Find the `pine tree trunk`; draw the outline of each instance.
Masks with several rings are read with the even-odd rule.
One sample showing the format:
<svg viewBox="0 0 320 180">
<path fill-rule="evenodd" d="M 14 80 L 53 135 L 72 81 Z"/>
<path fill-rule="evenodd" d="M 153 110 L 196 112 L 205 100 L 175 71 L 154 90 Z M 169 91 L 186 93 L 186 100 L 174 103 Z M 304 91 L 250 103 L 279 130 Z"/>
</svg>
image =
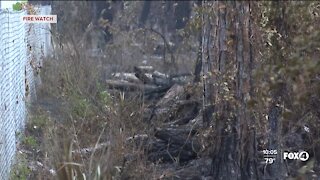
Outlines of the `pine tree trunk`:
<svg viewBox="0 0 320 180">
<path fill-rule="evenodd" d="M 250 77 L 253 63 L 252 50 L 253 46 L 250 43 L 250 11 L 249 3 L 245 2 L 215 2 L 213 5 L 217 12 L 217 19 L 216 24 L 212 24 L 213 30 L 215 40 L 211 42 L 214 49 L 211 58 L 209 58 L 210 62 L 209 70 L 212 74 L 211 81 L 215 81 L 217 85 L 211 87 L 210 92 L 214 94 L 210 100 L 215 106 L 215 115 L 212 119 L 215 133 L 214 146 L 212 149 L 212 174 L 215 179 L 225 180 L 242 179 L 256 179 L 257 175 L 256 148 L 255 141 L 256 137 L 252 127 L 249 111 L 247 110 L 246 99 L 250 95 L 250 91 L 252 84 L 250 84 Z"/>
</svg>

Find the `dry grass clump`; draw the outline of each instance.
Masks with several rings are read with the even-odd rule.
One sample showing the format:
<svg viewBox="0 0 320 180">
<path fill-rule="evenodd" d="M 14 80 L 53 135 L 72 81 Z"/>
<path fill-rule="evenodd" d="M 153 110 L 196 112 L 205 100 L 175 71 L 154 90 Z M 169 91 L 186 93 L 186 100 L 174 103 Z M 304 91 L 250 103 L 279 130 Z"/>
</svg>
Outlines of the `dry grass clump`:
<svg viewBox="0 0 320 180">
<path fill-rule="evenodd" d="M 43 155 L 37 161 L 41 162 L 45 168 L 44 169 L 38 168 L 33 169 L 32 177 L 37 177 L 49 179 L 118 179 L 120 176 L 135 177 L 142 175 L 151 170 L 146 169 L 146 164 L 141 145 L 128 144 L 126 138 L 142 132 L 147 132 L 146 124 L 143 120 L 143 98 L 140 94 L 134 95 L 122 93 L 109 92 L 105 86 L 102 78 L 103 70 L 102 65 L 103 58 L 89 58 L 85 50 L 73 43 L 73 45 L 55 52 L 59 52 L 56 56 L 49 58 L 44 61 L 44 67 L 41 73 L 43 84 L 39 89 L 38 99 L 31 109 L 33 116 L 46 117 L 48 123 L 39 124 L 39 132 L 32 131 L 31 133 L 37 133 L 38 142 L 37 147 Z M 134 161 L 130 161 L 128 168 L 123 168 L 127 161 L 126 154 L 137 155 Z M 32 120 L 28 126 L 33 126 Z"/>
</svg>

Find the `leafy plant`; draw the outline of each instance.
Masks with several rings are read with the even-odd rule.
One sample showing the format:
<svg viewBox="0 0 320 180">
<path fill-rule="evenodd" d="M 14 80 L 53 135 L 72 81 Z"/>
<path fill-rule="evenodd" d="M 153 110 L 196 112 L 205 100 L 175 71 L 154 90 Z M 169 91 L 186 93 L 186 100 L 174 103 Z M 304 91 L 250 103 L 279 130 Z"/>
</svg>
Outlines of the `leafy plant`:
<svg viewBox="0 0 320 180">
<path fill-rule="evenodd" d="M 72 107 L 74 115 L 81 117 L 85 117 L 86 115 L 90 110 L 90 103 L 87 99 L 83 98 L 74 98 L 73 101 L 73 107 Z"/>
<path fill-rule="evenodd" d="M 27 180 L 29 175 L 31 172 L 31 171 L 27 165 L 26 155 L 24 154 L 20 154 L 19 152 L 18 158 L 17 156 L 18 162 L 13 166 L 13 170 L 12 168 L 10 178 L 12 180 Z"/>
<path fill-rule="evenodd" d="M 14 4 L 13 3 L 12 7 L 14 11 L 21 11 L 23 6 L 22 7 L 22 3 L 18 2 Z"/>
<path fill-rule="evenodd" d="M 37 147 L 38 145 L 37 140 L 34 138 L 36 137 L 30 136 L 26 137 L 23 139 L 23 144 L 24 144 L 29 147 L 33 149 Z"/>
<path fill-rule="evenodd" d="M 28 128 L 40 128 L 40 129 L 45 127 L 48 121 L 48 119 L 47 115 L 41 114 L 42 115 L 38 115 L 31 118 L 30 118 L 29 122 L 30 121 L 28 125 L 31 126 Z"/>
</svg>

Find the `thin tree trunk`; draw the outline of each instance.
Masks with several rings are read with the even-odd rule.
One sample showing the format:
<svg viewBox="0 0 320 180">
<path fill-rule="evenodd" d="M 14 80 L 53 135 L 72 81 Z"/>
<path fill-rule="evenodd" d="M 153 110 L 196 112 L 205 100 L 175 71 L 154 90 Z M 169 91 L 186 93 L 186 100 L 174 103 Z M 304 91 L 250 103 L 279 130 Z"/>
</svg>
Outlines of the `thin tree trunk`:
<svg viewBox="0 0 320 180">
<path fill-rule="evenodd" d="M 220 106 L 218 111 L 222 113 L 216 120 L 215 124 L 216 138 L 215 145 L 212 156 L 213 160 L 212 169 L 212 174 L 215 179 L 222 180 L 235 180 L 240 178 L 240 171 L 238 157 L 238 138 L 236 127 L 237 119 L 233 116 L 227 113 L 233 111 L 233 108 L 229 102 L 222 98 Z M 228 22 L 227 13 L 229 2 L 218 2 L 218 26 L 219 30 L 218 35 L 218 50 L 219 54 L 218 61 L 218 68 L 220 75 L 226 72 L 227 56 L 227 30 L 227 26 Z M 218 93 L 215 95 L 219 95 Z"/>
<path fill-rule="evenodd" d="M 203 55 L 203 28 L 204 30 L 203 23 L 203 18 L 204 14 L 201 14 L 201 21 L 200 23 L 201 25 L 198 37 L 198 41 L 199 43 L 197 56 L 195 68 L 194 76 L 194 83 L 196 83 L 200 82 L 201 78 L 201 73 L 203 65 L 202 63 L 204 62 L 202 61 Z M 199 7 L 200 5 L 203 9 L 203 1 L 199 1 Z"/>
<path fill-rule="evenodd" d="M 258 164 L 261 162 L 255 157 L 258 157 L 257 150 L 256 135 L 255 131 L 256 126 L 256 122 L 254 117 L 250 111 L 247 104 L 249 99 L 251 99 L 253 95 L 252 72 L 254 60 L 252 41 L 252 35 L 251 2 L 247 2 L 243 7 L 244 14 L 243 21 L 244 19 L 242 30 L 243 28 L 244 44 L 244 72 L 241 76 L 244 78 L 243 87 L 243 93 L 242 97 L 245 115 L 244 119 L 245 127 L 247 135 L 242 136 L 241 146 L 242 144 L 241 152 L 243 152 L 243 157 L 241 161 L 242 165 L 242 170 L 241 175 L 242 179 L 258 179 Z"/>
<path fill-rule="evenodd" d="M 153 1 L 149 1 L 148 0 L 144 1 L 144 2 L 142 11 L 140 15 L 139 22 L 140 27 L 144 27 L 145 24 L 149 16 L 151 6 L 151 2 Z"/>
</svg>

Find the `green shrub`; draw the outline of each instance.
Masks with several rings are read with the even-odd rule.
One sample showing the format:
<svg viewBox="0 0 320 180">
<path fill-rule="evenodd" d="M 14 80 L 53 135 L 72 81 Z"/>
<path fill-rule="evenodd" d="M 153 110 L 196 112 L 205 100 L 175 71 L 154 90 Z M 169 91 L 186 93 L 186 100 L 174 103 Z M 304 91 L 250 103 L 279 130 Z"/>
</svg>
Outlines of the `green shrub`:
<svg viewBox="0 0 320 180">
<path fill-rule="evenodd" d="M 31 171 L 27 165 L 26 155 L 25 154 L 21 154 L 19 153 L 17 157 L 18 162 L 14 165 L 11 171 L 10 178 L 12 180 L 27 180 L 29 175 L 30 175 Z"/>
<path fill-rule="evenodd" d="M 72 96 L 72 113 L 74 116 L 83 117 L 81 118 L 91 116 L 92 112 L 92 107 L 90 103 L 86 98 L 78 96 L 74 96 L 73 98 Z"/>
<path fill-rule="evenodd" d="M 37 147 L 38 146 L 37 139 L 36 141 L 35 137 L 31 136 L 28 136 L 22 139 L 24 140 L 22 141 L 24 145 L 27 145 L 25 146 L 29 147 L 33 149 Z"/>
<path fill-rule="evenodd" d="M 22 9 L 22 3 L 18 2 L 14 4 L 13 3 L 12 7 L 14 11 L 21 11 Z"/>
</svg>

